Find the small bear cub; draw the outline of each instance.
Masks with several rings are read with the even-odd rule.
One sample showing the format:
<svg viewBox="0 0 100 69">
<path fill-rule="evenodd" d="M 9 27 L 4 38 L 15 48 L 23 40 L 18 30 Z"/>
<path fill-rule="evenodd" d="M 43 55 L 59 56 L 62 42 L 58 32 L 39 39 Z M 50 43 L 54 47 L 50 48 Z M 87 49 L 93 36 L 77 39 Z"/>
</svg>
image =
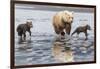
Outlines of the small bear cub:
<svg viewBox="0 0 100 69">
<path fill-rule="evenodd" d="M 21 37 L 21 41 L 22 40 L 22 36 L 24 36 L 24 41 L 26 38 L 26 31 L 29 32 L 29 33 L 31 37 L 31 30 L 30 30 L 33 26 L 32 21 L 29 22 L 28 20 L 27 22 L 23 24 L 19 24 L 17 27 L 18 36 L 20 36 Z"/>
<path fill-rule="evenodd" d="M 79 34 L 83 32 L 85 34 L 86 38 L 85 40 L 87 40 L 87 35 L 88 37 L 87 30 L 91 30 L 91 27 L 88 25 L 84 25 L 86 26 L 80 26 L 77 28 L 76 29 L 72 34 L 71 36 L 76 33 L 79 35 Z"/>
</svg>

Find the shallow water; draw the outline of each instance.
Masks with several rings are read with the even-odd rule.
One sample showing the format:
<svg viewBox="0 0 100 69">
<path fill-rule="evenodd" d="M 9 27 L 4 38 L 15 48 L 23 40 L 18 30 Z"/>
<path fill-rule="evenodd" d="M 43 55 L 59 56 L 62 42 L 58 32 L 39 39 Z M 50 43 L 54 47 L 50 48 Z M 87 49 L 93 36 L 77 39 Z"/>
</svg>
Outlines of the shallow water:
<svg viewBox="0 0 100 69">
<path fill-rule="evenodd" d="M 94 20 L 93 15 L 94 17 L 93 13 L 85 13 L 75 12 L 74 16 L 74 20 L 72 26 L 71 33 L 79 26 L 81 25 L 80 19 L 85 19 L 89 20 L 86 22 L 91 26 L 92 30 L 90 31 L 88 31 L 89 37 L 88 35 L 88 40 L 85 40 L 85 37 L 83 33 L 81 33 L 77 38 L 77 35 L 76 34 L 68 39 L 67 35 L 65 39 L 61 39 L 57 37 L 56 37 L 52 24 L 52 18 L 55 13 L 59 11 L 48 11 L 38 10 L 18 9 L 19 8 L 15 9 L 15 65 L 26 65 L 45 64 L 56 63 L 73 62 L 93 61 L 94 61 L 94 33 L 93 28 L 94 30 L 94 23 L 93 25 Z M 25 41 L 20 41 L 16 31 L 16 28 L 19 24 L 24 23 L 28 20 L 31 20 L 33 24 L 33 28 L 31 29 L 32 33 L 32 34 L 31 38 L 27 32 L 27 36 Z"/>
<path fill-rule="evenodd" d="M 26 39 L 26 41 L 23 41 L 19 43 L 17 39 L 16 41 L 15 54 L 15 59 L 16 65 L 20 65 L 41 64 L 57 63 L 69 62 L 73 62 L 86 61 L 93 61 L 94 57 L 94 48 L 93 44 L 94 40 L 93 42 L 93 37 L 90 37 L 92 38 L 85 41 L 84 38 L 79 39 L 79 38 L 74 37 L 69 40 L 64 39 L 58 40 L 60 39 L 54 38 L 53 34 L 52 36 L 45 35 L 45 36 L 40 35 L 42 36 L 38 37 L 40 36 L 36 37 L 38 36 L 32 36 L 31 39 Z M 65 57 L 60 56 L 62 55 Z"/>
</svg>

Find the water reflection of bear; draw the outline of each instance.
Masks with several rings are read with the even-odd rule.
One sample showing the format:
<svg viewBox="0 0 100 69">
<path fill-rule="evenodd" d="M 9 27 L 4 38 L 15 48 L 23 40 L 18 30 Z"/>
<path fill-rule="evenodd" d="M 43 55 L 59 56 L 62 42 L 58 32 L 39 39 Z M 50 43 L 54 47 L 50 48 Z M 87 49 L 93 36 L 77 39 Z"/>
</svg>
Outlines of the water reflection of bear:
<svg viewBox="0 0 100 69">
<path fill-rule="evenodd" d="M 66 42 L 64 41 L 59 40 L 55 40 L 53 44 L 52 51 L 52 55 L 54 56 L 55 60 L 59 61 L 60 62 L 73 62 L 73 55 L 70 47 L 68 47 Z"/>
</svg>

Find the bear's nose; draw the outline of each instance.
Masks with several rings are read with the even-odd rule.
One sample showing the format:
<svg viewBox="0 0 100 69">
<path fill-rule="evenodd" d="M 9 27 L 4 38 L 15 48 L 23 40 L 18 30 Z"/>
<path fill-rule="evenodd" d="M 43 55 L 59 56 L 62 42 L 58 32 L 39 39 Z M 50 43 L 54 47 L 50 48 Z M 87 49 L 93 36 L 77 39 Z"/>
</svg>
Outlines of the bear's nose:
<svg viewBox="0 0 100 69">
<path fill-rule="evenodd" d="M 31 28 L 33 28 L 33 25 L 31 25 Z"/>
<path fill-rule="evenodd" d="M 73 23 L 73 21 L 70 22 Z"/>
</svg>

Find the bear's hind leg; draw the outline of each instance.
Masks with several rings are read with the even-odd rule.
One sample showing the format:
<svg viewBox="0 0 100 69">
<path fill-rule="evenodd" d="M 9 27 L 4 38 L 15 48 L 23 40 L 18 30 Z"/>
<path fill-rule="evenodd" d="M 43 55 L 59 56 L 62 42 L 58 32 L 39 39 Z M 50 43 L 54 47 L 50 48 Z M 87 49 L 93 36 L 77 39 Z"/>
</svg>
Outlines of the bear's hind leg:
<svg viewBox="0 0 100 69">
<path fill-rule="evenodd" d="M 22 41 L 22 31 L 18 31 L 19 41 Z"/>
<path fill-rule="evenodd" d="M 26 40 L 26 34 L 24 32 L 24 40 Z"/>
</svg>

